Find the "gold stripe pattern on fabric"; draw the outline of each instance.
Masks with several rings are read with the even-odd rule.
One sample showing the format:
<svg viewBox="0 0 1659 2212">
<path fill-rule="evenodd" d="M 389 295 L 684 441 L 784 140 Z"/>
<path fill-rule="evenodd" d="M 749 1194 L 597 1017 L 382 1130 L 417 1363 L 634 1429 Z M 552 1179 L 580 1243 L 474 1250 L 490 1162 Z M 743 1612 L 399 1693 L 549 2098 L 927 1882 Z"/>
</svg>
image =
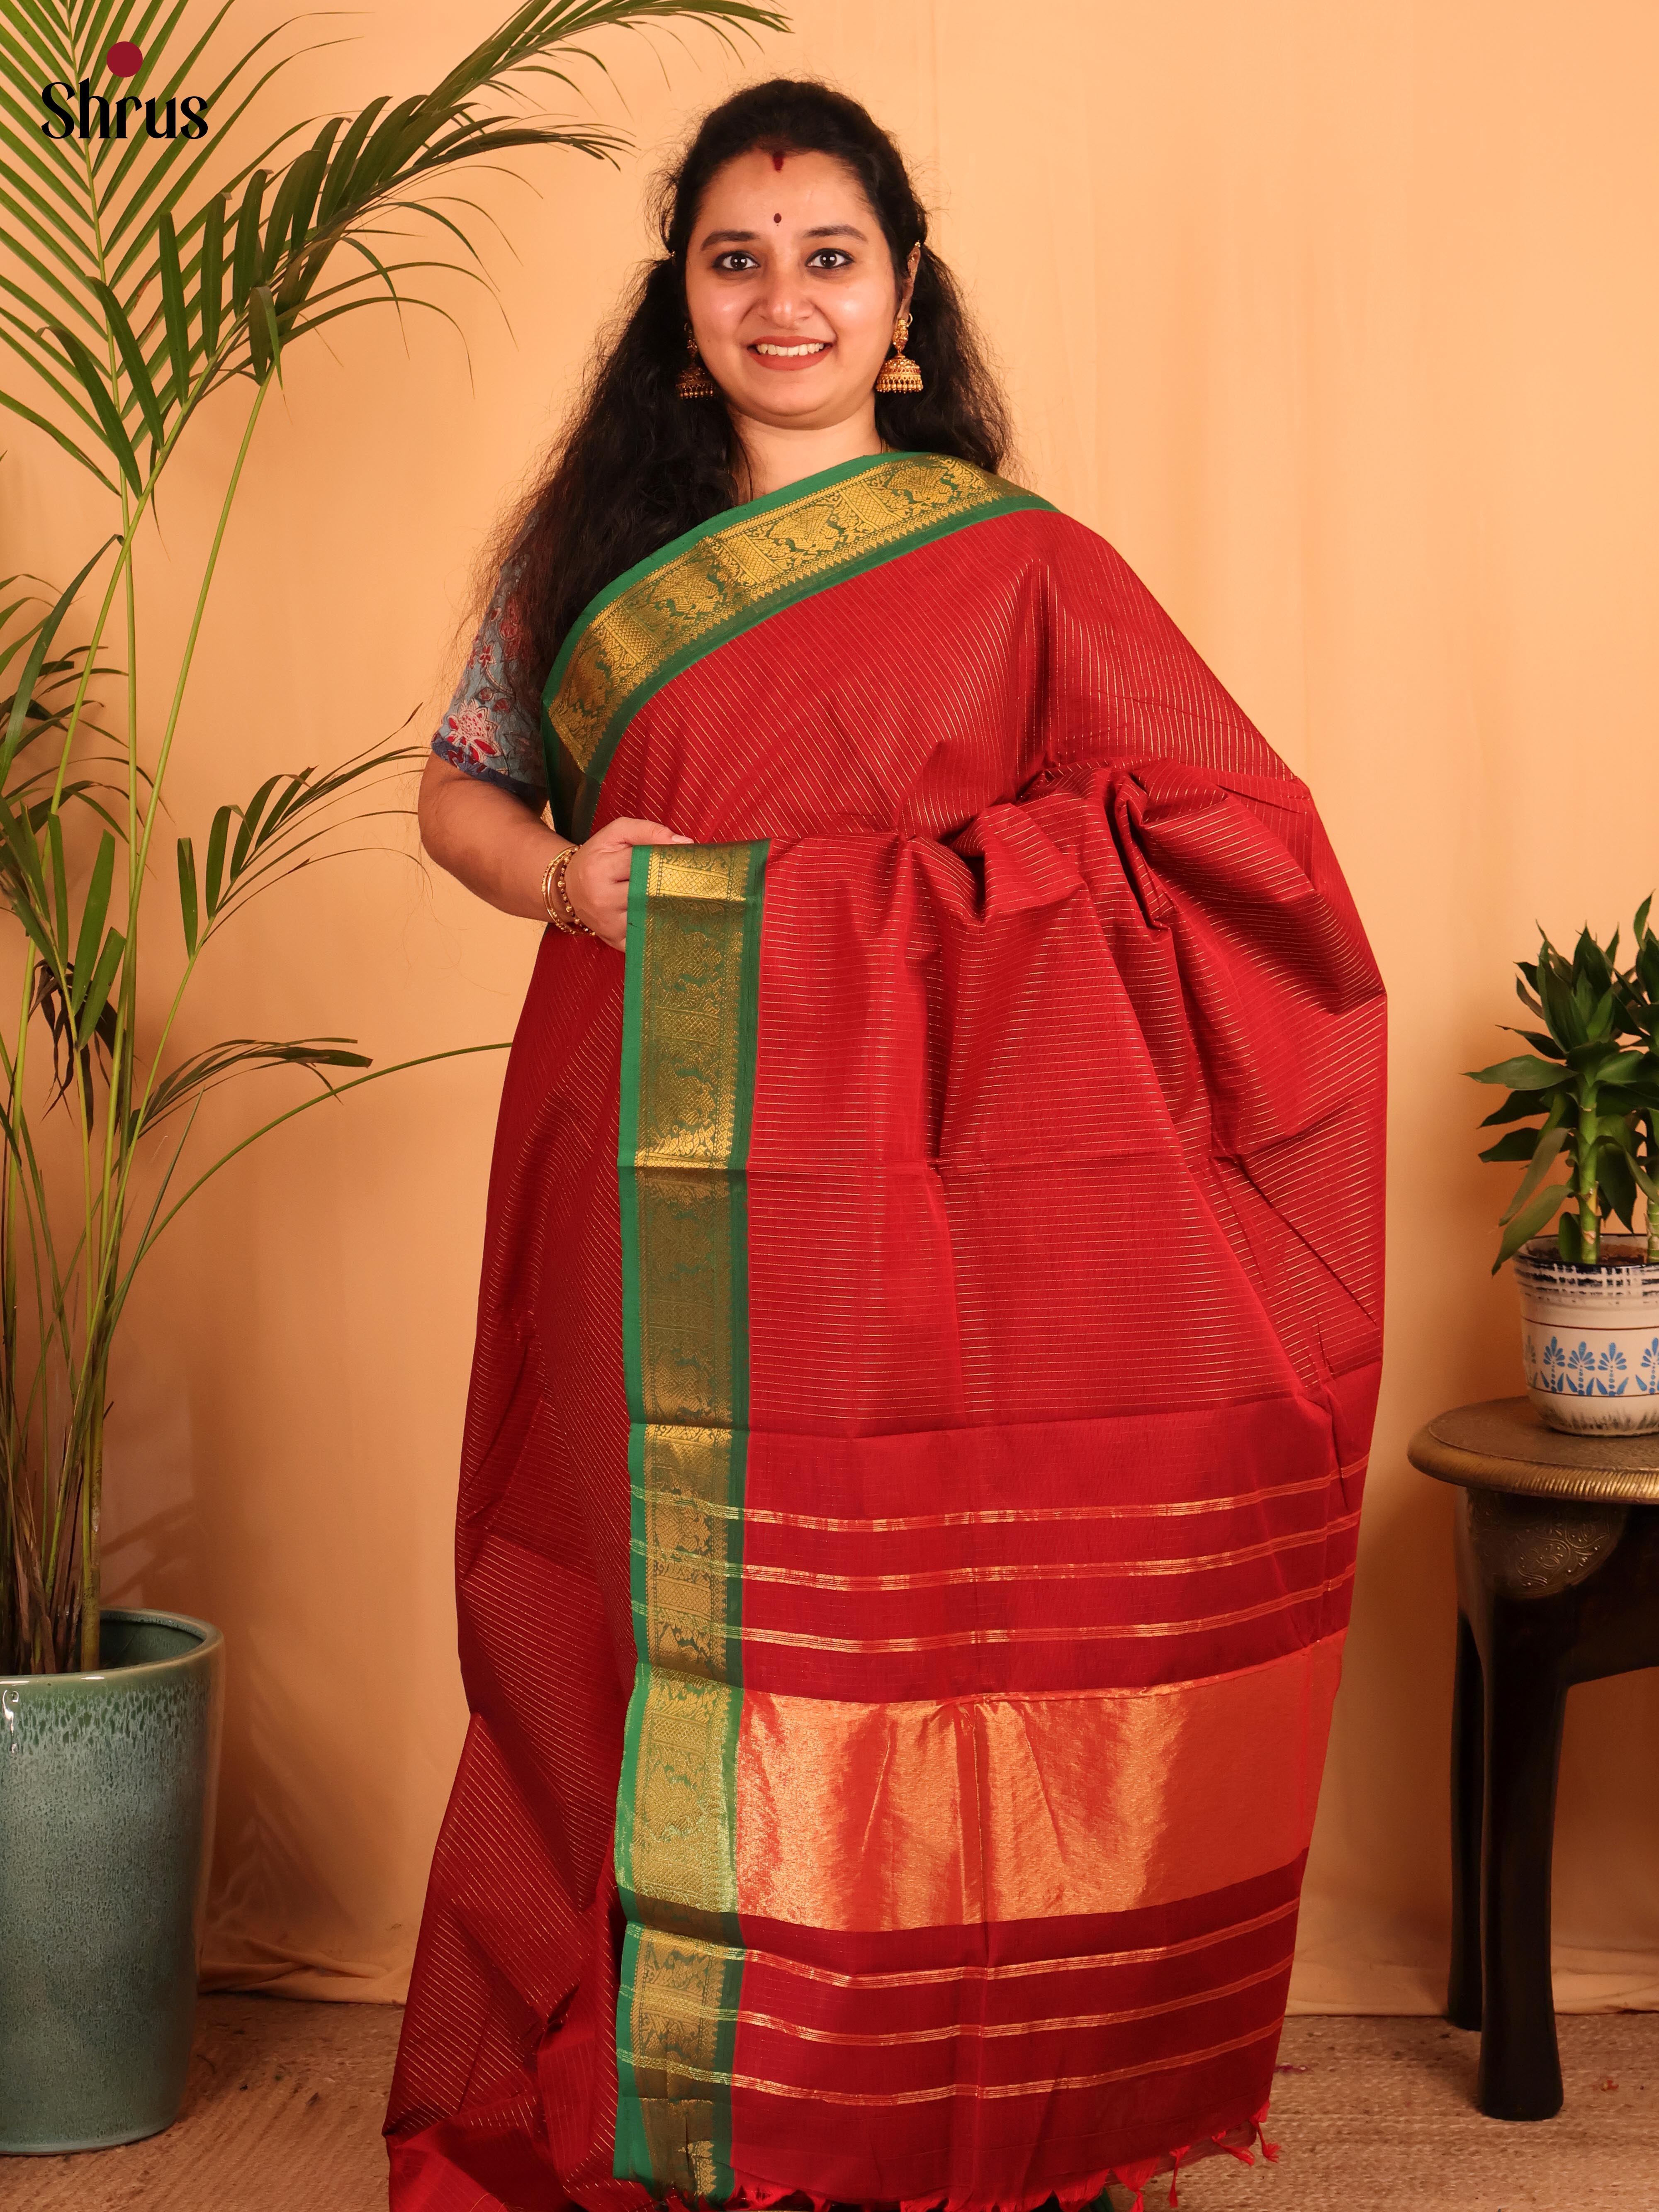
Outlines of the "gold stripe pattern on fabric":
<svg viewBox="0 0 1659 2212">
<path fill-rule="evenodd" d="M 1140 2061 L 1131 2065 L 1095 2073 L 989 2084 L 963 2079 L 933 2087 L 885 2094 L 844 2092 L 822 2087 L 787 2083 L 734 2071 L 694 2076 L 732 2087 L 799 2100 L 811 2100 L 849 2107 L 884 2108 L 942 2102 L 961 2097 L 988 2100 L 1052 2095 L 1060 2092 L 1091 2090 L 1151 2074 L 1181 2070 L 1251 2046 L 1280 2033 L 1281 2021 L 1276 2017 L 1272 2022 L 1227 2041 L 1197 2051 Z"/>
<path fill-rule="evenodd" d="M 1170 1637 L 1209 1632 L 1254 1620 L 1325 1598 L 1352 1580 L 1355 1570 L 1352 1565 L 1339 1575 L 1297 1591 L 1243 1608 L 1189 1620 L 1006 1628 L 981 1628 L 921 1638 L 838 1638 L 746 1624 L 744 1633 L 748 1642 L 854 1655 L 915 1652 L 989 1644 L 1060 1643 Z"/>
<path fill-rule="evenodd" d="M 747 2008 L 741 2014 L 746 2027 L 769 2030 L 799 2040 L 852 2048 L 881 2048 L 972 2039 L 995 2040 L 1064 2031 L 1075 2032 L 1134 2023 L 1236 1996 L 1285 1974 L 1293 1963 L 1293 1952 L 1257 1972 L 1221 1986 L 1197 1990 L 1156 2004 L 1119 2010 L 1072 2015 L 1043 2014 L 1042 2018 L 994 2023 L 961 2020 L 928 2029 L 886 2032 L 845 2032 L 820 2029 Z"/>
<path fill-rule="evenodd" d="M 748 1523 L 837 1534 L 893 1533 L 999 1524 L 1095 1522 L 1140 1518 L 1173 1518 L 1249 1509 L 1282 1498 L 1328 1490 L 1333 1482 L 1361 1474 L 1367 1463 L 1361 1461 L 1309 1480 L 1215 1498 L 1179 1502 L 1121 1502 L 1096 1505 L 994 1509 L 923 1515 L 864 1517 L 809 1515 L 748 1504 L 739 1514 Z"/>
<path fill-rule="evenodd" d="M 1189 1954 L 1254 1933 L 1297 1914 L 1299 1900 L 1293 1899 L 1263 1914 L 1170 1943 L 1105 1953 L 1018 1961 L 858 1973 L 825 1968 L 775 1953 L 750 1948 L 749 1958 L 769 1969 L 832 1987 L 866 1990 L 898 1989 L 962 1983 L 993 1983 L 1156 1962 Z"/>
<path fill-rule="evenodd" d="M 714 2194 L 717 2179 L 713 2149 L 716 2115 L 713 2098 L 697 2093 L 715 2080 L 730 1953 L 647 1927 L 639 1930 L 633 1951 L 632 2002 L 629 2015 L 631 2047 L 623 2055 L 631 2063 L 640 2119 L 649 2148 L 653 2177 L 662 2188 L 677 2188 L 692 2201 L 705 2202 Z"/>
<path fill-rule="evenodd" d="M 919 454 L 903 457 L 707 533 L 623 591 L 590 621 L 573 651 L 548 713 L 554 734 L 580 772 L 587 772 L 620 706 L 662 668 L 732 622 L 845 566 L 869 559 L 929 526 L 998 504 L 1012 496 L 1010 486 L 965 462 Z"/>
<path fill-rule="evenodd" d="M 807 1570 L 757 1564 L 751 1559 L 726 1567 L 727 1576 L 741 1575 L 744 1582 L 858 1594 L 906 1591 L 993 1583 L 1066 1582 L 1128 1577 L 1168 1577 L 1230 1568 L 1316 1545 L 1358 1526 L 1358 1511 L 1307 1528 L 1231 1551 L 1183 1557 L 985 1565 L 921 1571 L 908 1574 L 837 1576 Z"/>
</svg>

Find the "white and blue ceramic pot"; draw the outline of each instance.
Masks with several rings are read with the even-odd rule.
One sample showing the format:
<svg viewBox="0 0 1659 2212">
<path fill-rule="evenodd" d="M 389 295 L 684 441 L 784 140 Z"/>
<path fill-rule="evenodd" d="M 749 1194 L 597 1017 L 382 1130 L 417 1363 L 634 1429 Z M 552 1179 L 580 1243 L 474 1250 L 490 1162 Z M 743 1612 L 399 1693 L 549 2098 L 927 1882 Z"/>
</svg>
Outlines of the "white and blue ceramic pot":
<svg viewBox="0 0 1659 2212">
<path fill-rule="evenodd" d="M 178 2116 L 189 2064 L 220 1744 L 225 1646 L 217 1629 L 180 1615 L 118 1609 L 104 1615 L 100 1671 L 0 1679 L 0 2154 L 54 2154 L 111 2146 L 159 2133 Z"/>
<path fill-rule="evenodd" d="M 1522 1307 L 1523 1360 L 1528 1397 L 1543 1419 L 1558 1429 L 1597 1434 L 1628 1434 L 1659 1429 L 1659 1264 L 1644 1261 L 1645 1239 L 1604 1235 L 1600 1264 L 1588 1267 L 1562 1261 L 1553 1238 L 1534 1238 L 1514 1259 Z"/>
</svg>

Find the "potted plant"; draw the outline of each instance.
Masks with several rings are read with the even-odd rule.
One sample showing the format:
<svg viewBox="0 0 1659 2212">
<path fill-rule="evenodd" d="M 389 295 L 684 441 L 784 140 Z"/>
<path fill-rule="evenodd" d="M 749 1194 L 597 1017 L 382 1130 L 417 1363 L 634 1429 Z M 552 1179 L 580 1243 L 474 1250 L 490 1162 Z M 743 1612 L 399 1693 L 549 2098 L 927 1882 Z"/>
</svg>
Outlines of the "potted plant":
<svg viewBox="0 0 1659 2212">
<path fill-rule="evenodd" d="M 1659 1056 L 1654 1033 L 1659 996 L 1659 943 L 1649 924 L 1651 901 L 1644 901 L 1634 918 L 1635 953 L 1628 969 L 1618 967 L 1619 932 L 1603 946 L 1585 928 L 1570 960 L 1543 937 L 1537 961 L 1519 963 L 1518 997 L 1541 1026 L 1514 1031 L 1532 1050 L 1471 1073 L 1474 1081 L 1505 1086 L 1509 1095 L 1481 1126 L 1512 1125 L 1480 1158 L 1524 1164 L 1522 1177 L 1504 1212 L 1494 1272 L 1512 1258 L 1521 1291 L 1523 1361 L 1529 1397 L 1543 1418 L 1562 1430 L 1622 1434 L 1659 1428 Z"/>
<path fill-rule="evenodd" d="M 1 335 L 11 365 L 0 400 L 95 478 L 110 500 L 110 536 L 50 605 L 16 582 L 0 612 L 0 885 L 16 926 L 21 989 L 0 1038 L 0 2154 L 89 2148 L 155 2132 L 176 2115 L 188 2059 L 222 1692 L 223 1645 L 215 1628 L 181 1616 L 103 1609 L 99 1534 L 111 1350 L 143 1259 L 204 1182 L 277 1123 L 381 1074 L 345 1038 L 228 1039 L 182 1057 L 173 1044 L 179 1011 L 210 947 L 253 897 L 328 853 L 330 831 L 416 755 L 395 746 L 274 777 L 213 813 L 201 854 L 187 834 L 162 858 L 164 793 L 193 658 L 228 523 L 262 414 L 290 348 L 341 317 L 376 304 L 405 307 L 410 274 L 452 264 L 386 243 L 412 220 L 465 246 L 468 206 L 446 191 L 461 166 L 515 149 L 559 145 L 607 156 L 621 140 L 544 119 L 525 104 L 538 79 L 561 82 L 592 32 L 676 19 L 783 28 L 779 18 L 742 0 L 528 0 L 428 92 L 330 118 L 301 144 L 297 125 L 243 152 L 246 111 L 284 68 L 267 33 L 240 54 L 224 50 L 228 3 L 92 7 L 17 0 L 0 26 Z M 137 582 L 161 483 L 200 407 L 216 396 L 241 416 L 185 646 L 170 664 L 149 635 Z M 301 1069 L 319 1088 L 214 1158 L 196 1158 L 191 1143 L 202 1100 L 226 1081 L 274 1066 Z M 65 641 L 86 592 L 85 636 Z M 177 902 L 163 933 L 155 902 Z"/>
</svg>

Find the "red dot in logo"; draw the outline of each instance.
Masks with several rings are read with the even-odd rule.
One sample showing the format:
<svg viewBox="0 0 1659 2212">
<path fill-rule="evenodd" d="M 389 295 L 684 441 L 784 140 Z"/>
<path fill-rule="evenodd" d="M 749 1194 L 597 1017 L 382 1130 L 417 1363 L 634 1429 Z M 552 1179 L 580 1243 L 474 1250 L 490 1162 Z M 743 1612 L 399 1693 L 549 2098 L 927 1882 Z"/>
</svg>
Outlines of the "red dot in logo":
<svg viewBox="0 0 1659 2212">
<path fill-rule="evenodd" d="M 106 65 L 111 74 L 118 78 L 130 78 L 137 75 L 143 65 L 143 57 L 141 48 L 131 40 L 118 40 L 110 46 L 106 57 Z"/>
</svg>

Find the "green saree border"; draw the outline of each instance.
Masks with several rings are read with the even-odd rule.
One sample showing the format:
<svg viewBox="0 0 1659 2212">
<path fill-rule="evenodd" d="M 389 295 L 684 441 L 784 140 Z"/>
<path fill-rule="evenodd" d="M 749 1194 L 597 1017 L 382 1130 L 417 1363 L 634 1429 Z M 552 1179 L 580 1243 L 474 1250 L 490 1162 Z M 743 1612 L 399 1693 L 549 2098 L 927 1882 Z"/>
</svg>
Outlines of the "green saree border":
<svg viewBox="0 0 1659 2212">
<path fill-rule="evenodd" d="M 618 2086 L 614 2172 L 652 2190 L 706 2200 L 731 2195 L 731 2074 L 744 1960 L 736 1907 L 735 1764 L 742 1705 L 742 1538 L 749 1409 L 746 1173 L 755 1081 L 766 842 L 735 845 L 636 848 L 630 868 L 618 1131 L 624 1377 L 629 1419 L 631 1588 L 638 1663 L 627 1717 L 615 1832 L 616 1875 L 627 1924 L 617 2012 Z"/>
<path fill-rule="evenodd" d="M 578 840 L 589 831 L 605 773 L 633 715 L 678 674 L 718 647 L 799 601 L 975 523 L 1050 503 L 964 461 L 935 454 L 898 453 L 859 457 L 722 514 L 679 537 L 620 576 L 588 605 L 565 639 L 544 688 L 540 728 L 556 826 Z"/>
</svg>

